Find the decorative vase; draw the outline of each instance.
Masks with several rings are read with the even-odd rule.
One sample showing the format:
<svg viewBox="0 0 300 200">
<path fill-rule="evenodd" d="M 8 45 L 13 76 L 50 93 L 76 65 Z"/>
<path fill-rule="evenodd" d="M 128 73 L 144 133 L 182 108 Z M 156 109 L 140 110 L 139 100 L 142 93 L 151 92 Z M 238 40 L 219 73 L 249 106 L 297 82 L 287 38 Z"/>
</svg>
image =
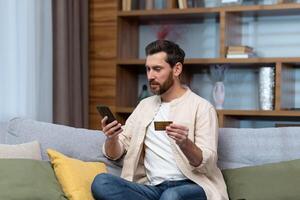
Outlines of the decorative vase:
<svg viewBox="0 0 300 200">
<path fill-rule="evenodd" d="M 259 70 L 259 93 L 260 105 L 260 109 L 265 110 L 273 110 L 274 89 L 274 68 L 272 67 L 261 67 Z"/>
<path fill-rule="evenodd" d="M 215 82 L 213 90 L 213 97 L 215 105 L 215 108 L 218 109 L 223 109 L 223 107 L 225 96 L 225 90 L 224 83 L 220 81 L 216 82 Z"/>
</svg>

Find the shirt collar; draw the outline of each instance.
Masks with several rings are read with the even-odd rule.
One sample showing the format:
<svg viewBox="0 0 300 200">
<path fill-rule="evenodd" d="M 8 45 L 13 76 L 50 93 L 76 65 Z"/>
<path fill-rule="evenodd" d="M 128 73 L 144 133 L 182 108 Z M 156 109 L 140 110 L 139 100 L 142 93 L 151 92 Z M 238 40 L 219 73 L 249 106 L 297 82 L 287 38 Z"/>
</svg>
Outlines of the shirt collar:
<svg viewBox="0 0 300 200">
<path fill-rule="evenodd" d="M 191 91 L 189 87 L 185 86 L 186 90 L 187 89 L 183 95 L 177 98 L 172 100 L 171 102 L 170 100 L 170 106 L 171 106 L 175 105 L 179 103 L 189 96 L 191 93 Z M 159 105 L 162 103 L 160 95 L 156 95 L 156 100 Z"/>
</svg>

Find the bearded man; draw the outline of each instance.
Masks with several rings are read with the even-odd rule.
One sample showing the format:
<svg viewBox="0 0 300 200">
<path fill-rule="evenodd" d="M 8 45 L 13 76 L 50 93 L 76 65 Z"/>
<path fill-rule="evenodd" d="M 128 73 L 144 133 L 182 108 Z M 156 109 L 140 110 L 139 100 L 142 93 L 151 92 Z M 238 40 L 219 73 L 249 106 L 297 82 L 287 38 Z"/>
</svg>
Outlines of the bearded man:
<svg viewBox="0 0 300 200">
<path fill-rule="evenodd" d="M 107 138 L 102 151 L 108 158 L 113 160 L 124 159 L 121 177 L 108 174 L 100 174 L 95 177 L 92 186 L 92 192 L 95 200 L 204 200 L 208 199 L 215 200 L 224 200 L 228 199 L 225 182 L 220 170 L 217 166 L 218 123 L 215 109 L 210 103 L 193 92 L 179 81 L 182 73 L 185 53 L 177 44 L 166 40 L 158 40 L 149 44 L 146 48 L 146 62 L 145 66 L 150 89 L 154 95 L 142 100 L 127 120 L 123 128 L 117 120 L 108 124 L 106 116 L 101 121 L 102 129 Z M 155 127 L 155 123 L 162 126 L 165 122 L 172 122 L 161 130 Z"/>
</svg>

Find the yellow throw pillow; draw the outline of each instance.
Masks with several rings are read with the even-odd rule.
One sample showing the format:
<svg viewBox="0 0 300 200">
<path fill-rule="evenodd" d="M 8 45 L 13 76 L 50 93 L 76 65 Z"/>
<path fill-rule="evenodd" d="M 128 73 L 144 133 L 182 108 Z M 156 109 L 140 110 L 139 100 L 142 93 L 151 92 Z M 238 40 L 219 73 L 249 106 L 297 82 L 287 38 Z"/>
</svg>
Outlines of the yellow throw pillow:
<svg viewBox="0 0 300 200">
<path fill-rule="evenodd" d="M 76 159 L 70 158 L 56 151 L 51 149 L 46 149 L 49 156 L 55 172 L 57 178 L 62 187 L 65 194 L 69 200 L 92 200 L 94 199 L 91 192 L 91 185 L 93 180 L 97 174 L 107 172 L 105 164 L 100 162 L 85 162 Z"/>
</svg>

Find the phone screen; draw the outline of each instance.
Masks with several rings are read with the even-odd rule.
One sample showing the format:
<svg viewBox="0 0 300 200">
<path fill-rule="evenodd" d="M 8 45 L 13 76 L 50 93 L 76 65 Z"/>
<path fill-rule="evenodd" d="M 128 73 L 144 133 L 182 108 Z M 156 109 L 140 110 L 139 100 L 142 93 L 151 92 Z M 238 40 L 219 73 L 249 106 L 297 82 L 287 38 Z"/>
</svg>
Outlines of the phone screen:
<svg viewBox="0 0 300 200">
<path fill-rule="evenodd" d="M 102 117 L 103 119 L 106 115 L 108 118 L 106 123 L 108 124 L 116 120 L 116 119 L 111 111 L 108 106 L 102 105 L 97 105 L 97 107 L 96 107 L 99 113 Z"/>
</svg>

